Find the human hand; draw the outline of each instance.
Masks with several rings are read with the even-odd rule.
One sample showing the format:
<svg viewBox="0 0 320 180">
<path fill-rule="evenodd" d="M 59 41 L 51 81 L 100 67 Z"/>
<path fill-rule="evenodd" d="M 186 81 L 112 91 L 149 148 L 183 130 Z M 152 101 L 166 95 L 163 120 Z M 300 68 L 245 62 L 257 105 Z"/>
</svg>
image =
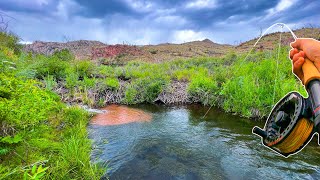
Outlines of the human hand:
<svg viewBox="0 0 320 180">
<path fill-rule="evenodd" d="M 303 81 L 303 75 L 302 66 L 305 61 L 305 57 L 312 61 L 320 73 L 320 42 L 314 39 L 308 38 L 298 38 L 295 42 L 291 43 L 292 50 L 291 48 L 290 53 L 290 58 L 292 59 L 293 69 L 293 73 L 297 75 L 298 78 L 302 81 Z"/>
</svg>

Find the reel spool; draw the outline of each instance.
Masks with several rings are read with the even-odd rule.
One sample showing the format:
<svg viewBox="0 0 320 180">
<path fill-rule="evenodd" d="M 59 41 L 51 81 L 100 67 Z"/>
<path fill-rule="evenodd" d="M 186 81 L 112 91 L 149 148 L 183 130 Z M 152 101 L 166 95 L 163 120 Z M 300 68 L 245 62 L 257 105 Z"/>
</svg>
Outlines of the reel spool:
<svg viewBox="0 0 320 180">
<path fill-rule="evenodd" d="M 285 156 L 295 153 L 302 149 L 309 141 L 312 136 L 313 126 L 313 122 L 309 120 L 311 114 L 312 116 L 312 112 L 307 99 L 304 99 L 299 93 L 295 92 L 291 92 L 281 99 L 275 106 L 271 112 L 266 122 L 265 126 L 263 130 L 258 127 L 257 126 L 253 128 L 253 133 L 254 133 L 262 137 L 262 141 L 264 145 Z"/>
</svg>

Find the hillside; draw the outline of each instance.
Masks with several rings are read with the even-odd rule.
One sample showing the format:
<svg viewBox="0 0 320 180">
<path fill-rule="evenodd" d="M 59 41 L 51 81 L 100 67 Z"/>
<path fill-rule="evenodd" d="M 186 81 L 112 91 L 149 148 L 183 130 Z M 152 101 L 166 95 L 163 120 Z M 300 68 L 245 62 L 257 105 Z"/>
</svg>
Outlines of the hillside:
<svg viewBox="0 0 320 180">
<path fill-rule="evenodd" d="M 207 39 L 201 41 L 197 41 L 180 44 L 168 44 L 170 43 L 155 45 L 136 46 L 124 45 L 108 45 L 101 42 L 95 41 L 89 41 L 85 40 L 66 42 L 68 43 L 49 42 L 45 42 L 37 41 L 32 44 L 25 46 L 24 50 L 28 52 L 38 53 L 47 55 L 51 55 L 55 51 L 63 49 L 68 49 L 75 55 L 76 59 L 84 59 L 99 60 L 106 64 L 111 63 L 117 62 L 117 63 L 130 61 L 131 60 L 138 59 L 149 62 L 159 62 L 171 60 L 179 58 L 186 58 L 202 56 L 219 56 L 223 55 L 233 49 L 234 47 L 230 45 L 223 45 L 215 43 Z"/>
<path fill-rule="evenodd" d="M 257 48 L 261 50 L 272 50 L 276 45 L 279 41 L 280 34 L 281 33 L 277 32 L 275 33 L 271 33 L 264 36 L 257 45 Z M 301 29 L 295 30 L 293 31 L 298 38 L 309 38 L 320 39 L 320 28 L 303 28 Z M 235 47 L 236 51 L 239 52 L 248 52 L 249 49 L 253 47 L 254 43 L 259 39 L 255 38 L 253 39 L 245 42 Z M 289 45 L 294 39 L 291 34 L 292 33 L 286 32 L 281 34 L 281 39 L 282 45 L 285 46 Z"/>
<path fill-rule="evenodd" d="M 91 57 L 91 51 L 93 47 L 97 47 L 104 46 L 105 44 L 101 42 L 97 41 L 79 40 L 80 41 L 72 41 L 65 43 L 54 42 L 50 42 L 36 41 L 31 44 L 25 46 L 24 49 L 25 51 L 34 53 L 38 53 L 46 55 L 50 55 L 57 51 L 64 49 L 68 49 L 69 50 L 74 54 L 77 59 L 86 59 Z"/>
<path fill-rule="evenodd" d="M 208 39 L 206 39 L 202 41 L 197 41 L 189 42 L 181 44 L 172 44 L 166 43 L 168 44 L 151 45 L 143 46 L 142 49 L 147 52 L 150 52 L 151 56 L 153 62 L 159 62 L 176 59 L 181 58 L 202 57 L 200 56 L 213 57 L 220 56 L 225 54 L 231 51 L 234 47 L 230 45 L 224 45 L 215 43 Z"/>
<path fill-rule="evenodd" d="M 258 38 L 256 38 L 240 44 L 241 45 L 235 46 L 215 43 L 208 39 L 200 41 L 196 41 L 179 44 L 173 44 L 169 43 L 154 45 L 145 45 L 141 46 L 120 44 L 114 45 L 108 45 L 98 41 L 94 41 L 82 40 L 63 43 L 53 42 L 46 42 L 36 41 L 32 44 L 25 46 L 24 50 L 30 52 L 48 55 L 52 54 L 55 50 L 68 49 L 75 55 L 76 59 L 88 59 L 98 61 L 104 64 L 122 64 L 129 61 L 137 59 L 148 62 L 155 62 L 157 63 L 165 61 L 170 61 L 176 59 L 196 57 L 219 57 L 224 55 L 231 51 L 246 53 L 251 49 Z M 265 35 L 260 41 L 257 46 L 257 49 L 264 50 L 272 50 L 279 41 L 279 32 Z M 302 28 L 294 31 L 297 37 L 306 37 L 320 39 L 320 28 Z M 285 47 L 294 40 L 289 32 L 282 33 L 282 43 Z"/>
</svg>

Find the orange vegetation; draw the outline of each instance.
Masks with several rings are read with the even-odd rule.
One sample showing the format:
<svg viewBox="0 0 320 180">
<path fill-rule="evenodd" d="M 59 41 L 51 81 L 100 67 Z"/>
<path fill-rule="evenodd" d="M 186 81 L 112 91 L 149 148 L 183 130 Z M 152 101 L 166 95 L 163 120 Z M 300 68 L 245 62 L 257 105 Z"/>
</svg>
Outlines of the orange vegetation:
<svg viewBox="0 0 320 180">
<path fill-rule="evenodd" d="M 149 114 L 140 110 L 135 109 L 120 105 L 110 105 L 106 107 L 101 109 L 102 110 L 106 110 L 106 112 L 104 113 L 98 114 L 93 117 L 91 121 L 91 124 L 101 125 L 106 126 L 117 125 L 130 123 L 137 122 L 149 122 L 152 118 L 153 117 Z"/>
</svg>

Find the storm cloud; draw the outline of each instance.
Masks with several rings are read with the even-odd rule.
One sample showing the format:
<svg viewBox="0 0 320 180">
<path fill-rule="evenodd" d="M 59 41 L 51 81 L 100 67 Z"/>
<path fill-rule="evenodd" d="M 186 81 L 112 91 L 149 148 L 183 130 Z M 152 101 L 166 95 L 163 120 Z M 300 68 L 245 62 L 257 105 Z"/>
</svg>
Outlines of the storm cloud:
<svg viewBox="0 0 320 180">
<path fill-rule="evenodd" d="M 208 38 L 215 42 L 233 44 L 245 41 L 258 36 L 262 30 L 277 22 L 282 22 L 287 24 L 294 29 L 311 25 L 315 26 L 319 25 L 320 14 L 318 13 L 320 6 L 320 2 L 316 0 L 303 1 L 295 0 L 228 0 L 178 0 L 174 1 L 168 0 L 155 0 L 151 1 L 143 0 L 110 0 L 106 1 L 90 0 L 36 0 L 32 1 L 18 0 L 2 0 L 0 3 L 0 13 L 9 23 L 9 30 L 21 37 L 22 41 L 26 41 L 31 42 L 36 40 L 49 41 L 64 41 L 84 39 L 93 40 L 98 40 L 110 44 L 122 43 L 131 44 L 155 44 L 168 42 L 175 43 L 179 43 Z"/>
</svg>

